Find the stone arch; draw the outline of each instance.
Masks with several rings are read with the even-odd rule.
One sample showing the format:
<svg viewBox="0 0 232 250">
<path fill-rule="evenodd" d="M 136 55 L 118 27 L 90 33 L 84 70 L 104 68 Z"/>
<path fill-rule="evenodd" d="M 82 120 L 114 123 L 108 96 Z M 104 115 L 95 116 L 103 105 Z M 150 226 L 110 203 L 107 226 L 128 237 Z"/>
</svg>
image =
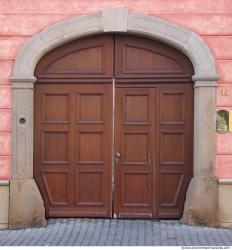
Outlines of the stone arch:
<svg viewBox="0 0 232 250">
<path fill-rule="evenodd" d="M 131 12 L 123 8 L 116 9 L 107 9 L 95 14 L 90 14 L 78 17 L 71 18 L 53 25 L 39 32 L 30 38 L 20 50 L 16 58 L 11 78 L 13 91 L 13 174 L 10 184 L 10 228 L 19 228 L 31 226 L 45 225 L 44 208 L 43 202 L 33 177 L 33 124 L 34 84 L 36 80 L 34 73 L 35 68 L 40 58 L 48 52 L 61 45 L 84 36 L 109 32 L 117 32 L 133 34 L 145 36 L 151 39 L 155 39 L 167 44 L 178 49 L 188 56 L 192 63 L 194 68 L 194 108 L 194 176 L 190 184 L 187 194 L 184 212 L 183 221 L 194 224 L 200 224 L 217 225 L 217 203 L 218 199 L 217 190 L 217 181 L 214 177 L 215 153 L 215 88 L 217 84 L 218 76 L 216 70 L 214 57 L 205 42 L 196 34 L 178 25 L 157 17 Z M 26 123 L 20 123 L 20 118 L 25 118 Z"/>
</svg>

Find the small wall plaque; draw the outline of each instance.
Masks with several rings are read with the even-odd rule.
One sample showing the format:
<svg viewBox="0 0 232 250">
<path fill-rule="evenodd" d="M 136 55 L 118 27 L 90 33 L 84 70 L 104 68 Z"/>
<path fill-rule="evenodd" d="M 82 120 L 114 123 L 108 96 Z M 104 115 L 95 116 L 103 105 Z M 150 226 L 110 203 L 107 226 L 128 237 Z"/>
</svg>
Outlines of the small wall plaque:
<svg viewBox="0 0 232 250">
<path fill-rule="evenodd" d="M 224 96 L 229 96 L 230 95 L 228 89 L 225 87 L 224 86 L 221 90 L 221 95 Z"/>
<path fill-rule="evenodd" d="M 229 111 L 225 110 L 220 110 L 218 111 L 217 112 L 217 118 L 216 116 L 217 124 L 217 132 L 221 133 L 225 134 L 223 133 L 228 133 L 229 131 Z"/>
</svg>

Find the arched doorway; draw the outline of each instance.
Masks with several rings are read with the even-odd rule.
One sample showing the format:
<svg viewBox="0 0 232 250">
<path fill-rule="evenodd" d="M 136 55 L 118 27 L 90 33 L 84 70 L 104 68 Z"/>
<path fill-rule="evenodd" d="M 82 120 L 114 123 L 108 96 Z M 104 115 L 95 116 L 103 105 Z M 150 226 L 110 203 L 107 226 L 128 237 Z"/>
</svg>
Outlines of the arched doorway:
<svg viewBox="0 0 232 250">
<path fill-rule="evenodd" d="M 193 224 L 217 225 L 218 183 L 214 175 L 215 155 L 215 88 L 219 78 L 217 74 L 213 55 L 205 42 L 195 33 L 185 28 L 163 19 L 153 16 L 130 12 L 123 8 L 101 10 L 99 13 L 71 18 L 50 26 L 34 35 L 28 40 L 20 50 L 16 59 L 11 77 L 13 97 L 13 165 L 12 178 L 10 182 L 10 209 L 9 224 L 10 228 L 18 228 L 41 225 L 45 225 L 44 204 L 37 186 L 33 177 L 33 136 L 34 122 L 33 115 L 34 93 L 34 84 L 36 80 L 34 73 L 35 68 L 40 58 L 50 51 L 66 43 L 85 36 L 113 32 L 141 35 L 160 41 L 183 52 L 190 59 L 194 69 L 194 74 L 192 78 L 194 85 L 194 133 L 193 176 L 188 189 L 184 209 L 183 221 Z"/>
<path fill-rule="evenodd" d="M 135 218 L 182 218 L 186 192 L 193 173 L 193 83 L 191 79 L 193 72 L 192 64 L 186 56 L 179 51 L 157 41 L 141 37 L 116 34 L 109 34 L 90 37 L 77 40 L 57 48 L 45 55 L 38 63 L 35 72 L 37 79 L 35 86 L 34 145 L 34 177 L 44 199 L 47 217 L 98 217 Z"/>
</svg>

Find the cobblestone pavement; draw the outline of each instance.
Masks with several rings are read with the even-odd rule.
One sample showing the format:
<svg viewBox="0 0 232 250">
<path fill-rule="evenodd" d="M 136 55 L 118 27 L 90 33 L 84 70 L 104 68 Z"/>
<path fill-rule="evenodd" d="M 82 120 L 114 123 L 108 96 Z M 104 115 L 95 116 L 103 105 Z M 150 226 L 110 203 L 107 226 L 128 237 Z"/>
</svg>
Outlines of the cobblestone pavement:
<svg viewBox="0 0 232 250">
<path fill-rule="evenodd" d="M 92 219 L 49 219 L 47 227 L 41 228 L 35 228 L 20 230 L 8 230 L 0 231 L 0 245 L 29 246 L 35 245 L 40 246 L 54 246 L 59 245 L 63 246 L 67 245 L 98 246 L 96 245 L 104 246 L 119 245 L 126 246 L 130 245 L 134 246 L 139 245 L 146 246 L 154 245 L 163 246 L 206 245 L 211 245 L 232 246 L 232 230 L 214 228 L 190 226 L 182 224 L 177 221 L 134 220 Z"/>
</svg>

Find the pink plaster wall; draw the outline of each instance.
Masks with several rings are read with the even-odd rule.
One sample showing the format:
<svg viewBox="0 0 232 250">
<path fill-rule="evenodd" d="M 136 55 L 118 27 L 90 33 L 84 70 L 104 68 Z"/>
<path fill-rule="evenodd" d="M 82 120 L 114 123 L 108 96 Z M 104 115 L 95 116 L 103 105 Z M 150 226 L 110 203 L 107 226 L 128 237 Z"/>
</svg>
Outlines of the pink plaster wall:
<svg viewBox="0 0 232 250">
<path fill-rule="evenodd" d="M 158 16 L 184 26 L 199 34 L 205 40 L 212 50 L 216 60 L 217 68 L 221 78 L 217 92 L 217 105 L 218 109 L 225 108 L 232 110 L 232 5 L 231 0 L 124 0 L 6 0 L 0 0 L 0 105 L 0 179 L 9 179 L 11 175 L 12 153 L 11 148 L 12 122 L 11 106 L 12 108 L 11 88 L 9 78 L 17 52 L 24 42 L 37 32 L 52 24 L 70 17 L 98 11 L 104 8 L 115 7 L 127 7 L 129 10 Z M 232 178 L 232 134 L 217 135 L 217 151 L 216 160 L 217 168 L 216 175 L 223 178 Z M 229 96 L 221 96 L 220 91 L 222 86 L 228 88 Z"/>
</svg>

